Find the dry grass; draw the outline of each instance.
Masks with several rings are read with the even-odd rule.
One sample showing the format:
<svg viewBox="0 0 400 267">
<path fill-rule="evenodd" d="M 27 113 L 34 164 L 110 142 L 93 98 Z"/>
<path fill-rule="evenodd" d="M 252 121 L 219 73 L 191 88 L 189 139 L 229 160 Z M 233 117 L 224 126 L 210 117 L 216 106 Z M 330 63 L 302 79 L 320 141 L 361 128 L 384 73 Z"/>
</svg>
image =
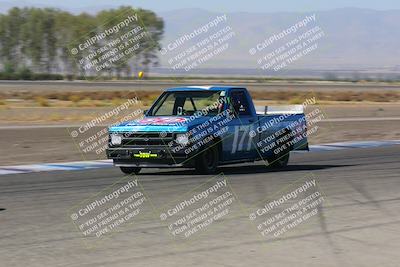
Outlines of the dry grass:
<svg viewBox="0 0 400 267">
<path fill-rule="evenodd" d="M 80 101 L 82 100 L 80 95 L 78 95 L 74 94 L 76 95 L 71 95 L 67 97 L 67 100 L 72 102 L 76 104 Z M 65 100 L 63 99 L 57 98 L 59 99 L 57 100 Z M 64 99 L 64 96 L 63 97 Z"/>
<path fill-rule="evenodd" d="M 315 96 L 318 101 L 328 101 L 351 102 L 360 102 L 364 101 L 373 102 L 400 102 L 400 92 L 391 91 L 379 92 L 370 92 L 348 91 L 332 91 L 322 92 L 320 91 L 312 93 L 307 93 L 299 91 L 273 91 L 267 92 L 253 91 L 251 93 L 254 99 L 261 100 L 267 100 L 284 101 L 288 102 L 292 104 L 297 104 L 303 102 L 307 98 L 311 96 Z"/>
<path fill-rule="evenodd" d="M 297 104 L 302 104 L 304 102 L 304 98 L 299 97 L 295 97 L 290 99 L 289 98 L 288 104 L 294 105 Z"/>
<path fill-rule="evenodd" d="M 33 103 L 42 107 L 47 107 L 54 102 L 56 107 L 62 100 L 63 105 L 75 107 L 94 107 L 115 106 L 124 102 L 129 98 L 137 98 L 142 101 L 144 106 L 149 106 L 159 95 L 161 91 L 147 91 L 101 91 L 95 92 L 93 91 L 69 92 L 4 92 L 0 93 L 0 105 L 4 105 L 7 99 L 17 99 Z M 315 96 L 318 102 L 329 102 L 333 101 L 340 102 L 400 102 L 400 92 L 394 91 L 386 91 L 382 92 L 376 91 L 369 91 L 365 92 L 359 91 L 331 91 L 323 92 L 319 91 L 314 93 L 301 91 L 252 91 L 251 94 L 254 100 L 267 100 L 287 103 L 292 104 L 300 104 L 306 99 Z"/>
<path fill-rule="evenodd" d="M 41 107 L 49 107 L 50 105 L 50 104 L 47 98 L 46 98 L 42 96 L 36 96 L 35 99 L 36 103 Z"/>
</svg>

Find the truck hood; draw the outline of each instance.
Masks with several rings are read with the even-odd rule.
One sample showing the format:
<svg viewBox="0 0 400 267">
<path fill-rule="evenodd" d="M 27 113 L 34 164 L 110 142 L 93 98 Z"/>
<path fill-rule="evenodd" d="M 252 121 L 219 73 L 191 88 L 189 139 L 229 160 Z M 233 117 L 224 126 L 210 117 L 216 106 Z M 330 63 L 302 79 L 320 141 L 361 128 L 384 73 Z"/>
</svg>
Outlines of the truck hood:
<svg viewBox="0 0 400 267">
<path fill-rule="evenodd" d="M 207 120 L 207 117 L 200 117 L 196 118 L 184 116 L 161 116 L 155 117 L 151 116 L 136 120 L 124 122 L 120 124 L 109 127 L 109 132 L 181 132 L 185 132 L 189 131 L 192 127 L 201 123 Z"/>
</svg>

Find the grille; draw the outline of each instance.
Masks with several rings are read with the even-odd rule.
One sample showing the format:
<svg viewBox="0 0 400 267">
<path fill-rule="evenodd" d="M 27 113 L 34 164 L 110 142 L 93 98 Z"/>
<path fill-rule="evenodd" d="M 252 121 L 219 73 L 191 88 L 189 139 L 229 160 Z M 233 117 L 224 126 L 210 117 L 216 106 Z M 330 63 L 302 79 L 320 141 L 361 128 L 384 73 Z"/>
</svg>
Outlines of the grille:
<svg viewBox="0 0 400 267">
<path fill-rule="evenodd" d="M 122 143 L 120 146 L 126 147 L 141 146 L 167 146 L 170 142 L 174 140 L 174 134 L 172 133 L 157 133 L 151 132 L 153 133 L 122 133 Z"/>
</svg>

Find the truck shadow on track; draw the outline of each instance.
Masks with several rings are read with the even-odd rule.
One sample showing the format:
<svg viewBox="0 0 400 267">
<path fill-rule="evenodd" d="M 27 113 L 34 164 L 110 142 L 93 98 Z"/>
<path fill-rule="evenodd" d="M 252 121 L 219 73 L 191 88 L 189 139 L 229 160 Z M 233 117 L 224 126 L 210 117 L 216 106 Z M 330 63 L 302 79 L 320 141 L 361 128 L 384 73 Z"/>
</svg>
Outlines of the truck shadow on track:
<svg viewBox="0 0 400 267">
<path fill-rule="evenodd" d="M 249 165 L 231 166 L 227 166 L 219 167 L 217 173 L 232 174 L 248 174 L 269 173 L 280 172 L 303 171 L 311 171 L 328 169 L 335 168 L 356 166 L 354 165 L 318 165 L 306 164 L 302 165 L 289 165 L 283 168 L 279 169 L 273 169 L 264 165 Z M 194 170 L 186 169 L 181 169 L 183 170 L 165 171 L 157 172 L 158 175 L 192 175 L 194 174 L 199 175 Z M 156 173 L 142 173 L 139 175 L 153 175 Z"/>
</svg>

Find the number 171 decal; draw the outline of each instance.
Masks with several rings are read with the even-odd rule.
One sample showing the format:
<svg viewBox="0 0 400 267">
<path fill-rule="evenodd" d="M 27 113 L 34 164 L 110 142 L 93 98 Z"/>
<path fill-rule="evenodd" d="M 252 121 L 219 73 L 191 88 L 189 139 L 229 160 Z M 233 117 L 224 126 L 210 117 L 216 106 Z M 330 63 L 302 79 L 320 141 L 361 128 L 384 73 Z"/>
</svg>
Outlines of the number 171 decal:
<svg viewBox="0 0 400 267">
<path fill-rule="evenodd" d="M 241 125 L 239 126 L 235 126 L 234 138 L 233 140 L 232 149 L 231 153 L 233 154 L 240 151 L 250 151 L 252 142 L 252 138 L 250 134 L 250 133 L 253 129 L 253 125 Z M 247 138 L 247 144 L 245 141 Z"/>
</svg>

